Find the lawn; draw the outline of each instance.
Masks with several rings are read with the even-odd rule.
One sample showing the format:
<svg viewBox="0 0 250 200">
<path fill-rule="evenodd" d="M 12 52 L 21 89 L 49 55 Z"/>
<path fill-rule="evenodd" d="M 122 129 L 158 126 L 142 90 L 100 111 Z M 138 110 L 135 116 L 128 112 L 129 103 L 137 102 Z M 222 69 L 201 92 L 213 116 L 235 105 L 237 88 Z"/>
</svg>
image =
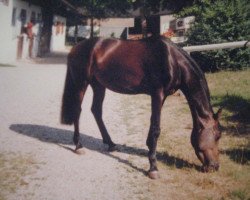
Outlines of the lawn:
<svg viewBox="0 0 250 200">
<path fill-rule="evenodd" d="M 157 150 L 157 156 L 161 178 L 155 182 L 149 182 L 149 188 L 153 188 L 147 194 L 148 197 L 150 192 L 157 194 L 158 199 L 167 199 L 166 196 L 175 197 L 174 199 L 220 199 L 246 200 L 250 199 L 250 165 L 249 161 L 250 157 L 250 131 L 249 127 L 250 119 L 250 70 L 236 72 L 228 71 L 206 74 L 207 79 L 211 95 L 211 100 L 214 110 L 217 111 L 222 105 L 223 111 L 221 122 L 223 129 L 223 134 L 220 143 L 220 150 L 221 154 L 220 158 L 221 166 L 219 172 L 211 173 L 204 173 L 200 172 L 200 168 L 201 164 L 197 158 L 190 143 L 190 134 L 192 130 L 192 121 L 191 116 L 187 102 L 183 95 L 172 96 L 168 97 L 163 107 L 161 125 L 161 135 L 159 139 Z M 130 138 L 130 145 L 146 148 L 144 140 L 148 132 L 150 115 L 150 97 L 143 95 L 132 96 L 128 96 L 123 99 L 121 110 L 129 135 L 125 137 Z M 136 160 L 130 160 L 131 163 L 136 162 Z"/>
<path fill-rule="evenodd" d="M 218 107 L 222 106 L 224 108 L 223 117 L 223 122 L 228 131 L 232 132 L 234 134 L 238 134 L 243 135 L 249 133 L 250 129 L 249 130 L 250 120 L 250 70 L 246 70 L 242 71 L 235 72 L 229 71 L 218 72 L 220 73 L 207 74 L 207 78 L 211 92 L 212 103 L 214 107 Z"/>
<path fill-rule="evenodd" d="M 26 179 L 26 176 L 33 173 L 35 169 L 39 168 L 37 164 L 31 156 L 24 156 L 20 154 L 10 153 L 4 152 L 0 152 L 0 200 L 4 200 L 8 198 L 10 194 L 14 194 L 18 188 L 23 187 L 25 188 L 28 187 L 29 183 Z"/>
<path fill-rule="evenodd" d="M 17 67 L 15 65 L 9 64 L 0 63 L 0 67 Z"/>
<path fill-rule="evenodd" d="M 198 173 L 193 169 L 189 167 L 188 174 L 184 169 L 178 172 L 192 183 L 198 187 L 196 197 L 198 199 L 250 199 L 250 168 L 249 164 L 250 154 L 250 145 L 249 141 L 250 135 L 250 70 L 236 72 L 228 71 L 206 74 L 207 79 L 210 90 L 212 104 L 215 111 L 220 107 L 224 107 L 221 121 L 224 131 L 220 144 L 221 156 L 221 169 L 218 173 L 208 174 L 204 174 Z M 175 166 L 183 166 L 183 168 L 188 167 L 187 163 L 194 163 L 198 165 L 200 164 L 195 161 L 195 156 L 190 156 L 187 150 L 191 151 L 191 147 L 185 143 L 188 139 L 172 138 L 167 134 L 162 139 L 160 147 L 164 149 L 163 151 L 166 152 L 173 157 L 179 158 Z M 188 120 L 184 118 L 190 117 L 185 111 L 187 110 L 187 104 L 182 102 L 180 105 L 176 106 L 176 113 L 183 118 L 183 123 Z M 175 125 L 170 124 L 171 129 L 176 129 Z M 189 121 L 185 126 L 191 126 Z M 172 140 L 173 144 L 168 143 Z M 178 171 L 175 167 L 174 171 Z M 187 189 L 187 193 L 191 192 Z M 192 198 L 192 194 L 188 195 Z"/>
</svg>

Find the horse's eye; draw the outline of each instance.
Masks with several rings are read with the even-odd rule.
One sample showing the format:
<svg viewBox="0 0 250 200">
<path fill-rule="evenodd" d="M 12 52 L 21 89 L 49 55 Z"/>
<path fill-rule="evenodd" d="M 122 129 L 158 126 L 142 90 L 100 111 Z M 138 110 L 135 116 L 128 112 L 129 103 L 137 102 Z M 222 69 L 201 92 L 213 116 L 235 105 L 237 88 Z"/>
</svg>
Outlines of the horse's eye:
<svg viewBox="0 0 250 200">
<path fill-rule="evenodd" d="M 215 137 L 215 141 L 218 141 L 221 137 L 221 131 L 217 131 Z"/>
<path fill-rule="evenodd" d="M 219 136 L 216 136 L 215 140 L 218 141 L 221 137 L 221 135 L 217 135 Z"/>
<path fill-rule="evenodd" d="M 221 134 L 221 132 L 225 129 L 219 124 L 218 128 Z"/>
</svg>

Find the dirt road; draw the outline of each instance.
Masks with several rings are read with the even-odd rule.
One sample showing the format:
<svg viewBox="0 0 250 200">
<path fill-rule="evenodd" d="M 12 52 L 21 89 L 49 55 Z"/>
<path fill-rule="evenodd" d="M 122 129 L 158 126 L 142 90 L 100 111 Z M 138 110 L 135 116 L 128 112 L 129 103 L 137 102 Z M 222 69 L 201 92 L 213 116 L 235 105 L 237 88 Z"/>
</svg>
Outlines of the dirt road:
<svg viewBox="0 0 250 200">
<path fill-rule="evenodd" d="M 162 194 L 155 194 L 152 186 L 158 182 L 149 179 L 145 174 L 148 168 L 147 149 L 145 143 L 148 127 L 143 123 L 136 121 L 136 114 L 145 115 L 145 121 L 149 120 L 150 108 L 148 98 L 148 105 L 141 105 L 148 108 L 138 108 L 137 113 L 131 113 L 132 119 L 125 106 L 123 101 L 129 101 L 136 97 L 129 97 L 107 91 L 104 106 L 104 119 L 113 141 L 118 144 L 119 152 L 107 153 L 107 147 L 101 142 L 101 136 L 90 110 L 92 99 L 92 91 L 89 87 L 84 99 L 80 129 L 82 142 L 84 146 L 85 154 L 80 156 L 75 154 L 71 151 L 74 147 L 72 141 L 73 127 L 60 125 L 59 121 L 61 100 L 66 70 L 65 62 L 42 62 L 36 63 L 20 63 L 15 67 L 0 67 L 0 74 L 0 152 L 5 155 L 12 154 L 32 158 L 32 162 L 27 167 L 29 172 L 22 179 L 22 183 L 16 183 L 17 189 L 12 192 L 7 192 L 7 199 L 61 199 L 87 199 L 91 200 L 132 199 L 171 199 Z M 126 126 L 127 122 L 137 124 L 136 128 L 132 129 Z M 165 182 L 163 176 L 160 182 Z"/>
</svg>

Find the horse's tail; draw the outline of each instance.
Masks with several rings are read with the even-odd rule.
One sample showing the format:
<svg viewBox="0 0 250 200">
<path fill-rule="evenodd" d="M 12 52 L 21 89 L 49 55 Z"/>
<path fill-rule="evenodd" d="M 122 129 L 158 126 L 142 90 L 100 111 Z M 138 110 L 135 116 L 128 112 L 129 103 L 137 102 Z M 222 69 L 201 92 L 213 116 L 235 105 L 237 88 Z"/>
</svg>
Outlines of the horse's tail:
<svg viewBox="0 0 250 200">
<path fill-rule="evenodd" d="M 65 83 L 63 95 L 62 99 L 61 116 L 61 123 L 70 125 L 74 123 L 74 121 L 78 118 L 79 112 L 79 100 L 80 100 L 78 87 L 76 84 L 76 80 L 74 80 L 74 71 L 72 62 L 70 58 L 70 53 L 68 57 L 68 61 L 67 65 L 68 65 Z"/>
<path fill-rule="evenodd" d="M 62 101 L 61 114 L 61 123 L 70 125 L 74 123 L 79 117 L 81 110 L 81 104 L 84 93 L 88 85 L 89 79 L 90 68 L 93 64 L 92 51 L 95 45 L 99 38 L 95 38 L 90 40 L 86 40 L 79 43 L 74 47 L 72 49 L 68 56 L 67 63 L 67 71 Z"/>
</svg>

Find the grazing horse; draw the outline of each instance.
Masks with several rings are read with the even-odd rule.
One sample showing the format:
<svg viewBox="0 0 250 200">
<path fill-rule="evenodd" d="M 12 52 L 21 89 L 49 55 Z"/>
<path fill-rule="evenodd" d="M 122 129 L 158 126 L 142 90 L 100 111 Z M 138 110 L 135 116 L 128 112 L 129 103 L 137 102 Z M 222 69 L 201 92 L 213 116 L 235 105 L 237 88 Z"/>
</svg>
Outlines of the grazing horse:
<svg viewBox="0 0 250 200">
<path fill-rule="evenodd" d="M 91 109 L 97 123 L 103 139 L 103 143 L 108 145 L 110 151 L 114 150 L 116 145 L 113 142 L 106 128 L 102 118 L 102 107 L 106 88 L 118 93 L 129 94 L 147 94 L 151 96 L 151 109 L 152 109 L 149 132 L 146 143 L 149 149 L 148 157 L 150 165 L 149 174 L 149 178 L 157 178 L 156 150 L 157 142 L 160 132 L 160 124 L 161 110 L 164 102 L 167 96 L 172 94 L 179 89 L 183 92 L 188 102 L 191 112 L 193 120 L 193 128 L 191 136 L 191 142 L 197 156 L 202 163 L 204 171 L 211 171 L 218 170 L 219 166 L 219 160 L 218 142 L 221 136 L 221 132 L 219 128 L 219 118 L 221 109 L 215 114 L 210 103 L 210 96 L 209 91 L 205 77 L 203 73 L 192 58 L 183 50 L 175 45 L 167 39 L 162 37 L 153 37 L 136 41 L 128 41 L 116 39 L 111 39 L 95 38 L 83 41 L 73 47 L 68 56 L 68 65 L 62 102 L 61 123 L 69 125 L 74 124 L 74 135 L 73 140 L 76 147 L 76 151 L 83 147 L 79 140 L 79 119 L 81 111 L 81 104 L 88 85 L 91 85 L 93 92 L 93 103 Z"/>
</svg>

